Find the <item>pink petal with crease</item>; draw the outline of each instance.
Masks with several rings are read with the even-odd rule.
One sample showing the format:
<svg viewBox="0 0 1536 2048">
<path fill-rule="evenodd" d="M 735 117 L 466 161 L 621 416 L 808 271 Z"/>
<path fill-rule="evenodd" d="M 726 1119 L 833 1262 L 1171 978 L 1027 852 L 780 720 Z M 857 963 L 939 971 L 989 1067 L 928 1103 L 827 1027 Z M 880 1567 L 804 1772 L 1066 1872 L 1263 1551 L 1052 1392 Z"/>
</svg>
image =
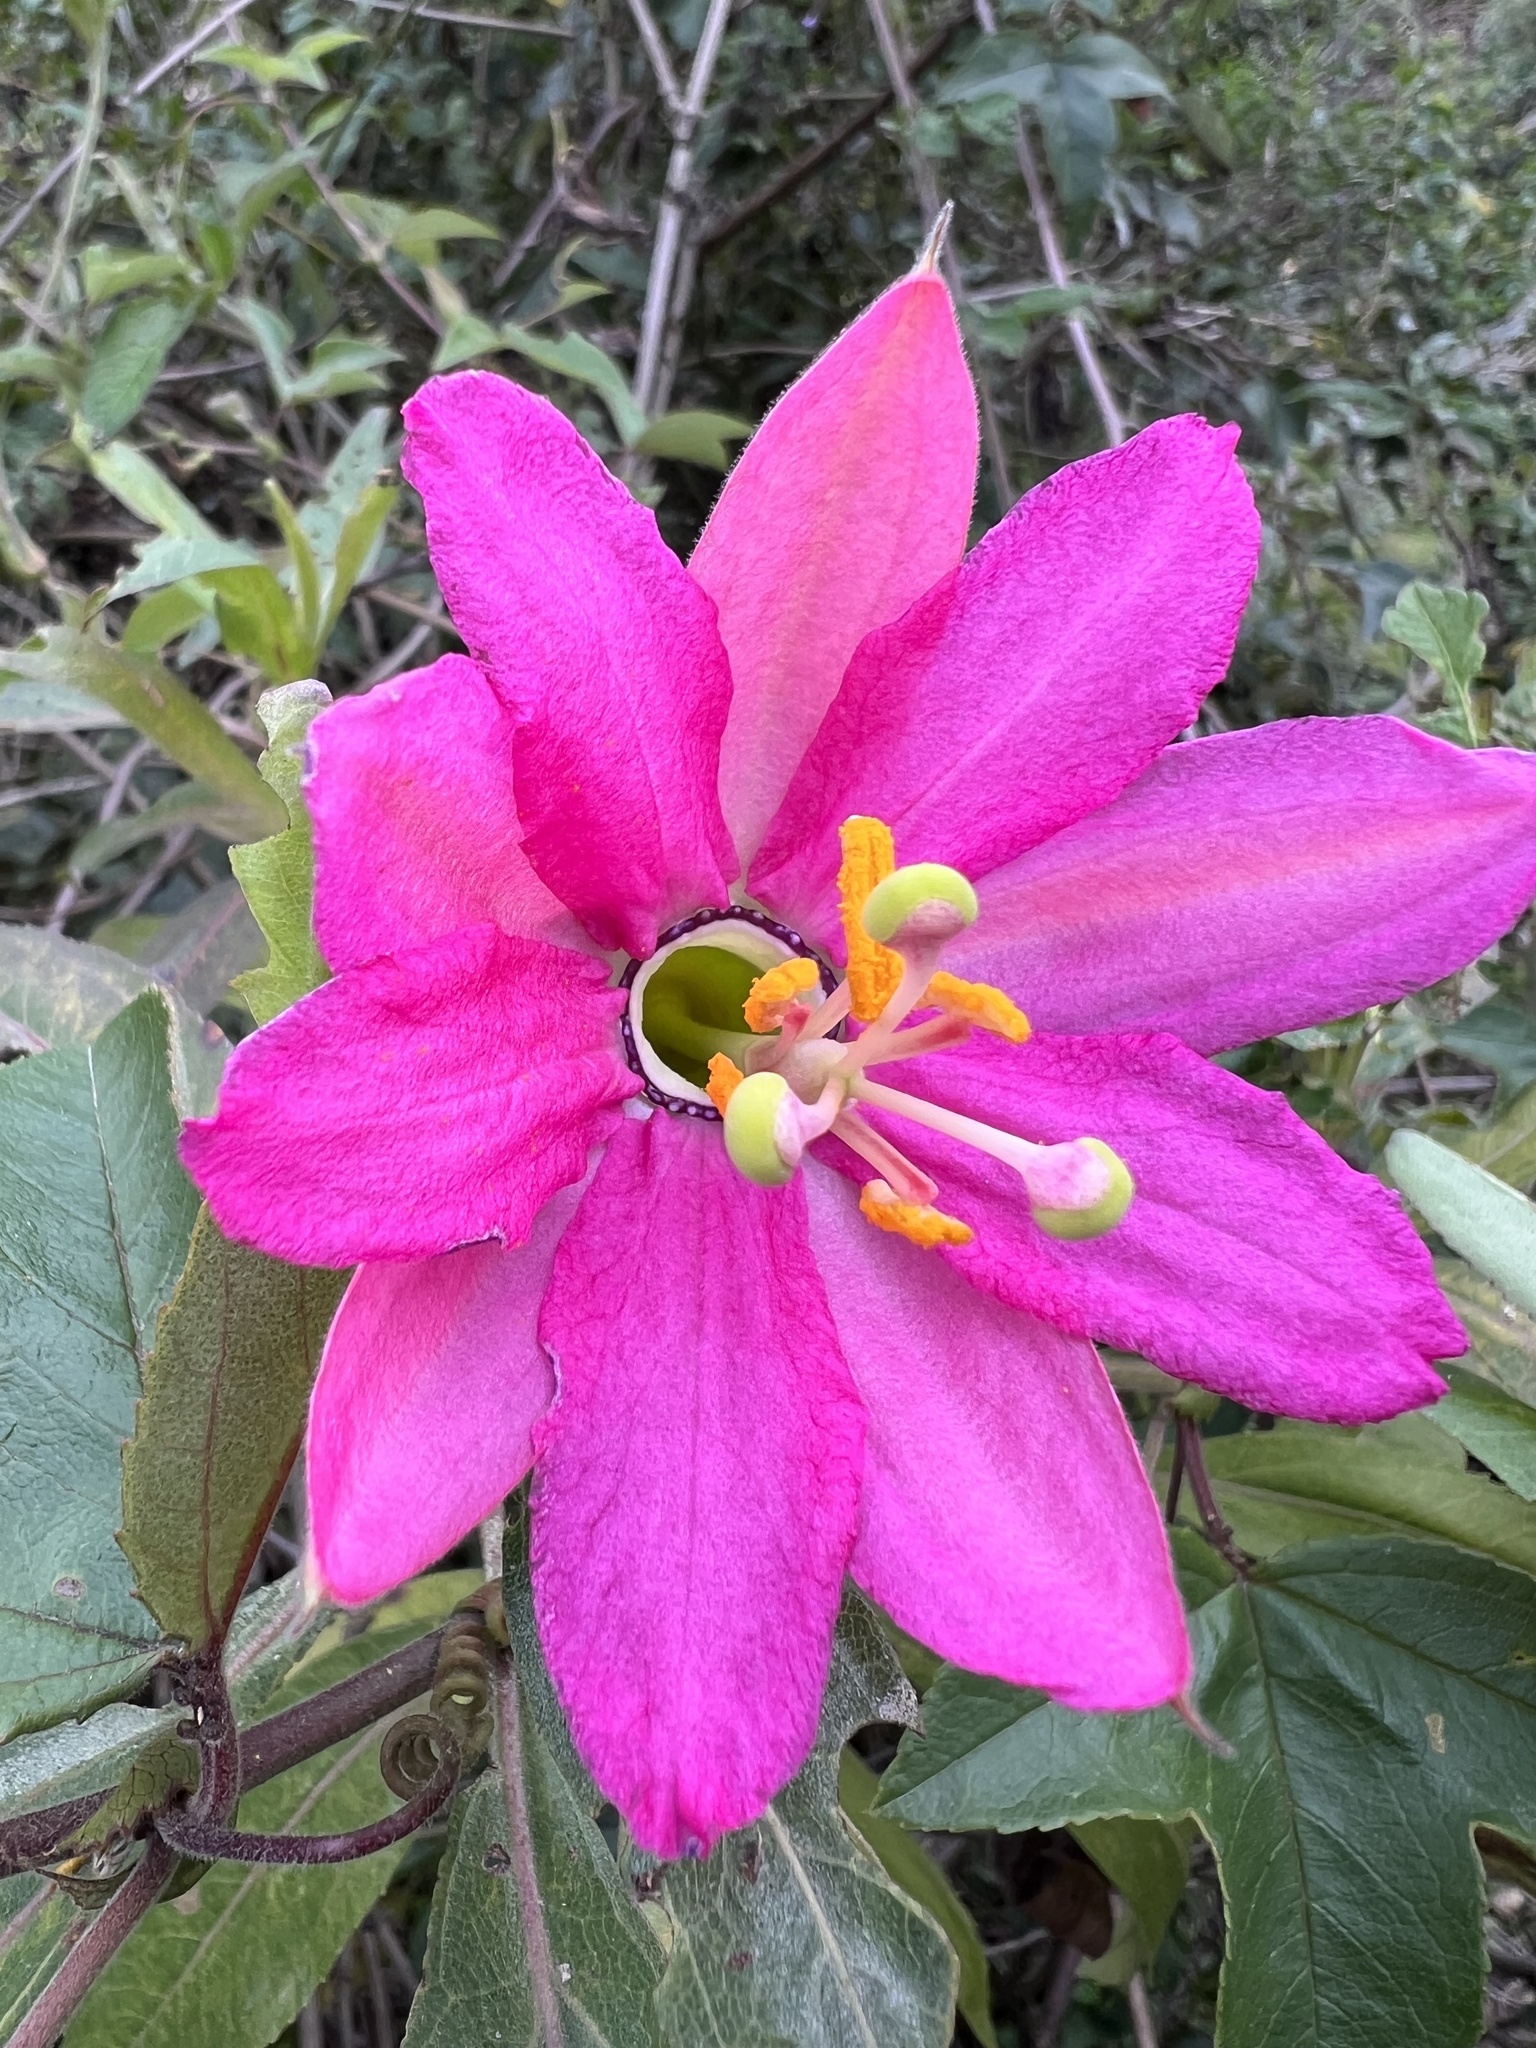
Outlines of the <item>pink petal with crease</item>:
<svg viewBox="0 0 1536 2048">
<path fill-rule="evenodd" d="M 975 1243 L 943 1254 L 971 1283 L 1032 1314 L 1145 1356 L 1169 1371 L 1262 1410 L 1339 1423 L 1377 1421 L 1440 1397 L 1444 1384 L 1429 1361 L 1464 1352 L 1466 1338 L 1437 1288 L 1429 1255 L 1395 1195 L 1350 1167 L 1283 1101 L 1208 1063 L 1169 1036 L 1055 1038 L 1041 1034 L 1019 1049 L 978 1044 L 884 1070 L 908 1091 L 1031 1139 L 1054 1143 L 1085 1135 L 1100 1137 L 1122 1157 L 1136 1182 L 1136 1195 L 1121 1225 L 1092 1242 L 1061 1243 L 1037 1229 L 1013 1169 L 896 1118 L 872 1118 L 938 1181 L 940 1206 L 973 1226 Z M 866 1170 L 824 1140 L 824 1157 L 863 1178 Z"/>
<path fill-rule="evenodd" d="M 980 886 L 981 918 L 946 954 L 955 973 L 1006 987 L 1040 1028 L 1060 1032 L 1164 1029 L 1209 1052 L 1395 1000 L 1465 965 L 1517 921 L 1536 891 L 1536 759 L 1523 753 L 1463 750 L 1386 717 L 1297 720 L 1174 746 L 1112 803 L 988 877 Z"/>
<path fill-rule="evenodd" d="M 717 798 L 719 750 L 732 684 L 712 605 L 660 539 L 653 513 L 637 503 L 553 405 L 498 376 L 471 370 L 432 380 L 404 407 L 409 436 L 401 466 L 424 500 L 432 562 L 455 624 L 517 720 L 515 787 L 526 856 L 547 886 L 576 914 L 599 946 L 648 954 L 658 929 L 701 905 L 722 905 L 737 865 Z"/>
<path fill-rule="evenodd" d="M 976 402 L 948 293 L 939 276 L 912 275 L 885 292 L 783 395 L 740 455 L 691 560 L 691 573 L 715 601 L 735 682 L 721 760 L 721 800 L 743 864 L 748 864 L 861 639 L 891 621 L 961 559 L 974 493 L 977 446 Z"/>
<path fill-rule="evenodd" d="M 1114 797 L 1184 728 L 1227 667 L 1258 558 L 1259 523 L 1249 487 L 1232 453 L 1237 431 L 1184 416 L 1158 422 L 1122 445 L 1059 471 L 1025 498 L 954 571 L 899 619 L 863 642 L 752 866 L 751 888 L 773 911 L 805 929 L 834 934 L 838 826 L 849 814 L 872 813 L 893 827 L 902 862 L 943 861 L 978 879 Z"/>
<path fill-rule="evenodd" d="M 644 1849 L 665 1857 L 706 1850 L 720 1834 L 751 1821 L 806 1758 L 814 1737 L 857 1508 L 864 1423 L 807 1241 L 803 1190 L 754 1188 L 730 1167 L 718 1131 L 660 1115 L 622 1124 L 559 1249 L 539 1329 L 556 1362 L 559 1399 L 535 1432 L 533 1584 L 542 1643 L 578 1749 Z"/>
<path fill-rule="evenodd" d="M 557 1244 L 579 1197 L 575 1188 L 562 1190 L 539 1213 L 527 1243 L 511 1251 L 490 1241 L 411 1263 L 363 1265 L 355 1274 L 328 1337 L 311 1401 L 306 1456 L 313 1576 L 332 1598 L 354 1604 L 375 1599 L 436 1562 L 495 1508 L 532 1464 L 531 1428 L 553 1395 L 553 1373 L 537 1338 L 537 1316 Z"/>
<path fill-rule="evenodd" d="M 585 1172 L 588 1149 L 617 1121 L 614 1106 L 640 1087 L 618 1054 L 616 1023 L 624 992 L 607 988 L 604 962 L 482 926 L 343 972 L 236 1047 L 226 1068 L 215 1116 L 185 1125 L 181 1157 L 226 1234 L 293 1262 L 343 1267 L 360 1261 L 421 1259 L 488 1236 L 520 1243 L 545 1199 Z"/>
<path fill-rule="evenodd" d="M 339 701 L 310 728 L 305 794 L 314 825 L 316 862 L 315 933 L 325 959 L 334 971 L 486 921 L 523 936 L 581 942 L 579 928 L 523 857 L 513 786 L 513 722 L 475 662 L 451 653 L 431 664 Z"/>
<path fill-rule="evenodd" d="M 1189 1648 L 1160 1517 L 1119 1405 L 1091 1344 L 977 1291 L 931 1254 L 875 1230 L 860 1216 L 850 1186 L 814 1163 L 805 1173 L 813 1245 L 842 1347 L 869 1415 L 859 1532 L 850 1569 L 859 1583 L 906 1631 L 966 1669 L 1049 1691 L 1071 1706 L 1096 1710 L 1136 1710 L 1173 1698 L 1189 1680 Z"/>
</svg>

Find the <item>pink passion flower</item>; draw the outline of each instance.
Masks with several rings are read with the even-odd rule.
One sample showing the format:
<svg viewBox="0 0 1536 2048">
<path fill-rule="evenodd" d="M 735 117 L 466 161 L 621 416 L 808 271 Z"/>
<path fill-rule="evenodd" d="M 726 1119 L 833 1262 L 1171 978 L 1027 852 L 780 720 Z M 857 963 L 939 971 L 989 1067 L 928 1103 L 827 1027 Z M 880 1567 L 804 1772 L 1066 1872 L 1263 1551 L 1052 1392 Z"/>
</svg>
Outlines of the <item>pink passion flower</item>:
<svg viewBox="0 0 1536 2048">
<path fill-rule="evenodd" d="M 213 1119 L 188 1125 L 184 1158 L 226 1232 L 288 1260 L 357 1269 L 326 1345 L 307 1436 L 313 1579 L 339 1601 L 367 1601 L 438 1559 L 533 1468 L 533 1574 L 541 1637 L 580 1752 L 645 1849 L 671 1857 L 753 1819 L 809 1752 L 845 1572 L 913 1635 L 950 1659 L 1088 1709 L 1138 1709 L 1181 1695 L 1190 1655 L 1158 1514 L 1094 1337 L 1260 1409 L 1357 1424 L 1433 1399 L 1464 1337 L 1394 1196 L 1349 1167 L 1287 1107 L 1204 1056 L 1399 996 L 1460 966 L 1508 928 L 1536 887 L 1536 761 L 1455 749 L 1386 718 L 1298 721 L 1173 745 L 1227 666 L 1259 551 L 1259 523 L 1227 429 L 1177 417 L 1051 477 L 963 559 L 977 455 L 975 402 L 945 289 L 922 273 L 892 288 L 788 391 L 739 460 L 688 568 L 552 405 L 480 371 L 434 379 L 409 405 L 406 473 L 424 499 L 434 569 L 467 649 L 324 713 L 308 743 L 318 941 L 335 977 L 237 1048 Z"/>
</svg>

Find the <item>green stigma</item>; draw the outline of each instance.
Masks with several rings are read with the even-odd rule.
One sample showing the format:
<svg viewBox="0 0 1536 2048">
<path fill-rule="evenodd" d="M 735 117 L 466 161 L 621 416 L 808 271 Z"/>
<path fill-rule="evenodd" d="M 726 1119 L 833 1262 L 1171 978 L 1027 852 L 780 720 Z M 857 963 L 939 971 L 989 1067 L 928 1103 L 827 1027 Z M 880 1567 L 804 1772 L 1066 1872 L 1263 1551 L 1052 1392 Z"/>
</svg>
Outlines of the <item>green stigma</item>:
<svg viewBox="0 0 1536 2048">
<path fill-rule="evenodd" d="M 881 944 L 889 944 L 916 913 L 927 904 L 946 904 L 955 914 L 961 927 L 971 926 L 979 914 L 979 904 L 973 886 L 959 871 L 937 863 L 919 863 L 898 868 L 875 886 L 862 907 L 862 922 L 867 935 Z"/>
<path fill-rule="evenodd" d="M 784 1077 L 769 1070 L 746 1076 L 735 1088 L 725 1109 L 724 1140 L 731 1162 L 745 1178 L 761 1186 L 783 1186 L 792 1179 L 796 1162 L 786 1163 L 778 1144 L 777 1131 L 780 1110 L 789 1091 Z"/>
<path fill-rule="evenodd" d="M 673 1071 L 699 1088 L 707 1087 L 709 1058 L 721 1050 L 736 1056 L 752 1036 L 746 1029 L 742 1005 L 763 968 L 731 949 L 700 944 L 680 947 L 665 959 L 643 988 L 640 1027 L 653 1052 Z"/>
<path fill-rule="evenodd" d="M 1110 1171 L 1109 1186 L 1099 1200 L 1090 1207 L 1078 1209 L 1031 1207 L 1032 1220 L 1047 1234 L 1061 1241 L 1085 1241 L 1105 1234 L 1116 1227 L 1126 1214 L 1134 1195 L 1134 1183 L 1130 1172 L 1111 1148 L 1100 1140 L 1089 1137 L 1077 1141 L 1102 1160 Z"/>
</svg>

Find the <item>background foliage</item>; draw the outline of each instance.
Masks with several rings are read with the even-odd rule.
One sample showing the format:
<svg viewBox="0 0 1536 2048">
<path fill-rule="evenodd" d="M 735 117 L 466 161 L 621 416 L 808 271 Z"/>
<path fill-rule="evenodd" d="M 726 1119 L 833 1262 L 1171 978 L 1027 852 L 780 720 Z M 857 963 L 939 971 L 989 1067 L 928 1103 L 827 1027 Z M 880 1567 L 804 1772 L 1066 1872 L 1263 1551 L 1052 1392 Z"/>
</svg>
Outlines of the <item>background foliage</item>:
<svg viewBox="0 0 1536 2048">
<path fill-rule="evenodd" d="M 985 413 L 978 532 L 1049 471 L 1127 425 L 1188 408 L 1237 422 L 1265 518 L 1264 564 L 1233 669 L 1201 728 L 1390 708 L 1460 742 L 1536 746 L 1536 23 L 1527 0 L 1118 0 L 713 0 L 630 1 L 204 0 L 13 0 L 0 14 L 0 853 L 1 1213 L 9 1246 L 49 1242 L 66 1286 L 14 1285 L 4 1301 L 6 1349 L 38 1363 L 6 1426 L 0 1689 L 0 1753 L 0 1819 L 115 1784 L 135 1758 L 141 1812 L 177 1769 L 156 1629 L 220 1640 L 250 1555 L 260 1555 L 226 1650 L 242 1719 L 297 1702 L 435 1628 L 468 1581 L 439 1573 L 354 1626 L 270 1649 L 261 1604 L 296 1555 L 291 1504 L 261 1533 L 292 1460 L 317 1305 L 300 1282 L 220 1241 L 174 1163 L 174 1117 L 208 1100 L 224 1045 L 314 983 L 306 828 L 289 750 L 325 697 L 294 682 L 362 690 L 455 645 L 426 561 L 419 505 L 397 487 L 397 405 L 433 367 L 483 360 L 553 396 L 687 548 L 733 448 L 788 379 L 914 256 L 938 198 L 954 200 L 951 266 Z M 1167 1719 L 1089 1724 L 899 1646 L 927 1728 L 898 1742 L 916 1704 L 866 1612 L 847 1616 L 821 1746 L 770 1824 L 696 1873 L 639 1868 L 568 1751 L 508 1569 L 522 1760 L 556 1946 L 609 1971 L 595 2005 L 553 1994 L 569 2041 L 943 2043 L 957 1983 L 962 2041 L 1355 2048 L 1536 2042 L 1532 1663 L 1536 1555 L 1536 1305 L 1528 1191 L 1536 1177 L 1536 995 L 1528 929 L 1427 996 L 1230 1056 L 1367 1170 L 1392 1171 L 1426 1220 L 1476 1347 L 1436 1414 L 1359 1432 L 1276 1426 L 1113 1362 L 1176 1529 L 1211 1719 L 1238 1758 L 1213 1756 Z M 152 1914 L 73 2024 L 71 2046 L 392 2042 L 431 2043 L 473 2048 L 539 1999 L 485 1777 L 444 1825 L 338 1873 L 216 1870 Z M 370 1729 L 253 1793 L 242 1826 L 360 1826 L 385 1807 Z M 21 1874 L 0 1884 L 0 2039 L 61 1964 L 82 1907 Z M 217 1469 L 232 1515 L 215 1552 L 190 1548 L 168 1505 L 204 1479 L 185 1412 L 155 1421 L 176 1361 L 190 1359 L 204 1405 L 246 1387 Z M 210 1291 L 236 1286 L 271 1314 L 270 1354 L 209 1346 Z M 104 1164 L 134 1188 L 143 1226 L 125 1262 L 104 1223 Z M 1214 1489 L 1204 1507 L 1176 1477 L 1195 1439 Z M 68 1434 L 89 1378 L 96 1434 Z M 670 294 L 652 259 L 677 230 Z"/>
</svg>

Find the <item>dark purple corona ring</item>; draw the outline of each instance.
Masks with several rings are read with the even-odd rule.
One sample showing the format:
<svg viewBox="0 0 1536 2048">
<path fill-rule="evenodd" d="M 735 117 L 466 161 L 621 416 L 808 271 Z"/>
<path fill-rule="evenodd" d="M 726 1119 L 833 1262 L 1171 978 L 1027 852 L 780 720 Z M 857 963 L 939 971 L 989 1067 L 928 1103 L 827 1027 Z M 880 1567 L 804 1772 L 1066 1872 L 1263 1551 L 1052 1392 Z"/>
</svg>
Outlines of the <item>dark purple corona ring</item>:
<svg viewBox="0 0 1536 2048">
<path fill-rule="evenodd" d="M 837 977 L 822 958 L 797 932 L 761 911 L 740 905 L 719 909 L 701 909 L 658 934 L 656 951 L 712 924 L 730 921 L 746 923 L 773 937 L 798 956 L 812 960 L 818 968 L 824 993 L 830 995 L 837 988 Z M 720 1112 L 711 1105 L 669 1095 L 648 1078 L 641 1063 L 635 1037 L 635 1024 L 628 1004 L 619 1022 L 626 1062 L 641 1080 L 644 1098 L 667 1111 L 703 1121 L 722 1122 Z M 645 962 L 632 958 L 618 984 L 629 991 Z"/>
</svg>

